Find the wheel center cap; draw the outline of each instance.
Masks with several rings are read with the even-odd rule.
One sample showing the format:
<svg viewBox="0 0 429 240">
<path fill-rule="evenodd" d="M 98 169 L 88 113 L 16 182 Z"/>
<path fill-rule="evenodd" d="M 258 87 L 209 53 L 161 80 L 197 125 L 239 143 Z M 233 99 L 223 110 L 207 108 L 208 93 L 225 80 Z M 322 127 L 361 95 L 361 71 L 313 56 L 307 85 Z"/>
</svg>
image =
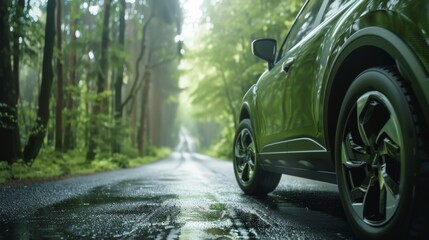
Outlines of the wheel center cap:
<svg viewBox="0 0 429 240">
<path fill-rule="evenodd" d="M 371 169 L 375 172 L 377 173 L 378 171 L 381 167 L 381 161 L 380 157 L 378 153 L 375 153 L 371 154 Z"/>
</svg>

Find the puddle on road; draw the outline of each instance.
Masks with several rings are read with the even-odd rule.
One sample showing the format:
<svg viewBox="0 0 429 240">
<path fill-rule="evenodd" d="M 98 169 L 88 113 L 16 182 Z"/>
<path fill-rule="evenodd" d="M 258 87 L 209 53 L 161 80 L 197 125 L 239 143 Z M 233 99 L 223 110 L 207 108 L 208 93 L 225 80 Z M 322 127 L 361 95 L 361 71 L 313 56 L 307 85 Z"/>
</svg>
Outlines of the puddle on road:
<svg viewBox="0 0 429 240">
<path fill-rule="evenodd" d="M 70 199 L 40 210 L 25 219 L 0 225 L 0 236 L 9 239 L 28 239 L 95 238 L 113 238 L 173 239 L 245 239 L 257 237 L 260 230 L 269 226 L 255 214 L 238 209 L 232 208 L 225 203 L 219 202 L 212 194 L 161 194 L 163 190 L 152 188 L 143 187 L 139 181 L 126 181 L 112 187 L 101 187 L 95 188 L 87 194 L 74 199 Z"/>
<path fill-rule="evenodd" d="M 180 213 L 178 221 L 182 223 L 181 232 L 181 238 L 186 239 L 253 239 L 258 237 L 258 232 L 269 226 L 254 213 L 246 212 L 240 209 L 230 207 L 223 203 L 212 203 L 208 209 L 184 208 Z"/>
</svg>

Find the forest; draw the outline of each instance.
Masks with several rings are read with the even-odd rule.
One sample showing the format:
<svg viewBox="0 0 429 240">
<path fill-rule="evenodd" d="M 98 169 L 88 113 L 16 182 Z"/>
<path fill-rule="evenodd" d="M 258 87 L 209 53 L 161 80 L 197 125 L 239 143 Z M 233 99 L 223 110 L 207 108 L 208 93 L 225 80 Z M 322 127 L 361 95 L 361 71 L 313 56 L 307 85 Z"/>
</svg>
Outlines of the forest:
<svg viewBox="0 0 429 240">
<path fill-rule="evenodd" d="M 253 39 L 268 37 L 282 41 L 302 3 L 294 0 L 281 1 L 271 0 L 242 1 L 238 0 L 77 0 L 70 1 L 54 0 L 1 0 L 0 5 L 0 183 L 9 180 L 37 177 L 62 176 L 131 167 L 165 157 L 176 147 L 181 129 L 187 129 L 196 142 L 197 151 L 227 160 L 231 159 L 231 148 L 242 96 L 266 68 L 265 64 L 251 54 L 250 45 Z"/>
</svg>

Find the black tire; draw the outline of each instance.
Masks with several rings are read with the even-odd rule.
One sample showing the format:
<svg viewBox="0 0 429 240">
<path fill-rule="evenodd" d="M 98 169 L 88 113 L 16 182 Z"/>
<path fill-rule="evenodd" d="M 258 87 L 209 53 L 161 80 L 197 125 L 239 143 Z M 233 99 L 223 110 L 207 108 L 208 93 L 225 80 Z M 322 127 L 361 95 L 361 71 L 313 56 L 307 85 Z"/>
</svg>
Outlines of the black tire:
<svg viewBox="0 0 429 240">
<path fill-rule="evenodd" d="M 281 178 L 281 174 L 266 171 L 260 166 L 256 146 L 254 139 L 254 134 L 250 119 L 245 119 L 240 122 L 234 139 L 233 154 L 233 163 L 235 176 L 238 184 L 245 194 L 251 195 L 262 196 L 274 190 L 277 186 Z"/>
<path fill-rule="evenodd" d="M 419 208 L 419 199 L 422 195 L 420 182 L 422 176 L 420 170 L 427 157 L 427 150 L 423 149 L 422 132 L 424 125 L 420 122 L 418 114 L 419 109 L 404 81 L 395 67 L 384 68 L 380 67 L 369 69 L 360 74 L 354 81 L 347 92 L 340 111 L 338 124 L 336 129 L 335 156 L 337 179 L 341 200 L 347 217 L 357 237 L 363 239 L 395 239 L 409 236 L 413 221 L 420 211 L 428 211 Z"/>
</svg>

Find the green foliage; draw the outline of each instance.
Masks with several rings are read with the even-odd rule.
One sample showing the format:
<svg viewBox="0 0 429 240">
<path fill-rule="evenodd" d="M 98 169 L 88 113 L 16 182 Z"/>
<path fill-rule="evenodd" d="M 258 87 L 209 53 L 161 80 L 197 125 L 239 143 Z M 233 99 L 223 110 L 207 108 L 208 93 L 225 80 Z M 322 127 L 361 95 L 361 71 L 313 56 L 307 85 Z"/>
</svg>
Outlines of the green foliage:
<svg viewBox="0 0 429 240">
<path fill-rule="evenodd" d="M 122 154 L 123 154 L 130 157 L 131 158 L 137 158 L 139 156 L 139 152 L 137 148 L 133 147 L 130 143 L 126 141 L 125 143 L 120 143 L 121 146 L 121 150 Z"/>
<path fill-rule="evenodd" d="M 7 162 L 2 161 L 1 163 L 0 161 L 0 184 L 5 182 L 6 180 L 11 179 L 11 174 L 10 167 Z"/>
<path fill-rule="evenodd" d="M 41 19 L 33 18 L 29 14 L 30 7 L 27 7 L 22 14 L 23 14 L 19 19 L 15 19 L 15 16 L 13 16 L 14 20 L 11 22 L 13 31 L 21 37 L 21 51 L 20 55 L 23 63 L 34 68 L 38 67 L 40 65 L 41 57 L 39 53 L 42 52 L 43 46 L 44 26 L 44 22 L 41 22 Z M 10 11 L 15 15 L 18 8 L 18 6 L 16 3 L 11 5 Z"/>
<path fill-rule="evenodd" d="M 110 159 L 109 159 L 111 163 L 116 165 L 117 167 L 121 168 L 125 168 L 129 167 L 129 157 L 126 156 L 122 154 L 113 154 Z"/>
<path fill-rule="evenodd" d="M 65 154 L 61 154 L 50 148 L 42 148 L 37 161 L 36 161 L 30 166 L 26 164 L 21 160 L 9 165 L 5 162 L 0 162 L 0 184 L 12 180 L 35 179 L 43 179 L 62 176 L 70 176 L 94 173 L 104 171 L 108 171 L 127 168 L 131 167 L 135 167 L 162 159 L 170 154 L 171 150 L 167 148 L 158 148 L 151 146 L 150 151 L 151 154 L 144 157 L 132 157 L 122 154 L 114 154 L 106 158 L 98 158 L 91 162 L 86 161 L 83 149 L 70 151 Z"/>
<path fill-rule="evenodd" d="M 231 150 L 233 142 L 234 134 L 235 132 L 233 127 L 224 127 L 219 135 L 219 137 L 217 141 L 213 143 L 207 148 L 204 150 L 205 154 L 221 159 L 225 159 L 229 160 L 232 159 L 232 154 Z"/>
<path fill-rule="evenodd" d="M 32 166 L 27 165 L 21 160 L 18 161 L 12 164 L 11 169 L 12 179 L 17 179 L 17 180 L 21 179 L 36 178 L 43 178 L 47 176 L 54 177 L 62 175 L 61 166 L 51 158 L 47 158 L 45 159 L 40 159 L 39 161 L 35 161 Z"/>
<path fill-rule="evenodd" d="M 244 94 L 257 80 L 266 67 L 266 63 L 259 60 L 251 54 L 251 41 L 258 38 L 274 38 L 281 43 L 293 21 L 297 12 L 303 3 L 295 0 L 281 1 L 274 0 L 256 1 L 243 1 L 239 0 L 217 1 L 206 0 L 203 5 L 205 17 L 200 25 L 195 46 L 188 46 L 187 52 L 191 52 L 186 58 L 189 68 L 184 70 L 185 76 L 193 81 L 186 86 L 193 105 L 193 114 L 197 125 L 201 124 L 205 125 L 207 121 L 213 122 L 222 128 L 215 136 L 211 136 L 211 147 L 208 151 L 213 155 L 230 159 L 234 128 L 238 123 L 238 118 L 241 101 Z"/>
<path fill-rule="evenodd" d="M 112 162 L 108 160 L 98 160 L 96 161 L 92 161 L 91 164 L 92 170 L 93 168 L 95 172 L 104 171 L 108 171 L 113 170 L 118 167 L 117 166 L 117 165 Z"/>
<path fill-rule="evenodd" d="M 145 154 L 148 156 L 156 156 L 157 154 L 158 149 L 153 145 L 150 144 L 146 146 L 145 150 Z"/>
<path fill-rule="evenodd" d="M 83 155 L 83 150 L 78 149 L 74 149 L 74 150 L 69 151 L 65 154 L 62 155 L 62 159 L 59 163 L 63 172 L 63 175 L 71 175 L 82 174 L 86 174 L 94 172 L 91 168 L 90 168 L 88 163 Z"/>
<path fill-rule="evenodd" d="M 106 75 L 104 92 L 97 93 L 96 79 L 100 70 L 101 40 L 103 17 L 104 10 L 100 1 L 72 0 L 74 1 L 62 1 L 62 52 L 55 49 L 54 55 L 63 63 L 64 95 L 57 96 L 55 79 L 49 93 L 42 96 L 52 96 L 49 107 L 50 115 L 48 124 L 38 125 L 33 132 L 46 131 L 41 152 L 31 167 L 19 161 L 10 166 L 0 161 L 0 181 L 38 177 L 64 176 L 129 167 L 152 161 L 164 156 L 166 151 L 147 145 L 148 157 L 138 158 L 140 152 L 136 148 L 136 138 L 142 104 L 142 94 L 138 91 L 132 94 L 137 105 L 132 109 L 125 104 L 120 121 L 115 114 L 116 100 L 115 81 L 118 74 L 118 66 L 124 66 L 123 78 L 122 101 L 129 94 L 136 69 L 135 61 L 139 52 L 142 35 L 142 27 L 146 23 L 151 12 L 156 12 L 145 36 L 148 40 L 145 44 L 146 53 L 140 65 L 140 82 L 142 75 L 142 69 L 147 65 L 153 73 L 148 107 L 149 112 L 147 142 L 153 142 L 158 146 L 167 145 L 166 133 L 173 135 L 179 128 L 160 118 L 174 120 L 177 109 L 178 81 L 177 65 L 179 64 L 177 50 L 174 37 L 180 33 L 181 26 L 181 12 L 179 0 L 126 1 L 126 16 L 125 47 L 118 43 L 120 1 L 112 1 L 113 6 L 111 11 L 108 55 L 109 63 L 109 70 Z M 18 117 L 12 120 L 18 121 L 21 145 L 25 147 L 34 126 L 39 105 L 42 71 L 42 65 L 47 6 L 46 1 L 26 1 L 24 11 L 17 12 L 17 4 L 11 4 L 8 14 L 11 24 L 11 36 L 20 35 L 20 45 L 19 86 Z M 55 110 L 61 96 L 64 100 L 62 111 L 63 150 L 68 152 L 63 154 L 56 153 L 53 149 L 53 144 L 61 134 L 56 134 Z M 90 163 L 85 160 L 84 153 L 88 147 L 93 129 L 98 133 L 94 138 L 96 159 Z M 0 118 L 9 118 L 4 112 L 0 112 Z M 157 91 L 157 98 L 152 96 L 152 90 Z M 96 103 L 100 103 L 101 111 L 97 111 Z M 120 154 L 111 154 L 119 150 Z M 139 88 L 142 89 L 142 84 L 138 84 Z M 54 60 L 52 66 L 58 63 Z M 14 46 L 10 41 L 10 48 Z"/>
<path fill-rule="evenodd" d="M 144 157 L 140 157 L 134 158 L 129 160 L 129 166 L 131 167 L 135 167 L 143 164 L 147 164 L 166 157 L 171 153 L 171 150 L 168 148 L 163 147 L 161 148 L 153 148 L 152 155 L 148 155 Z"/>
</svg>

